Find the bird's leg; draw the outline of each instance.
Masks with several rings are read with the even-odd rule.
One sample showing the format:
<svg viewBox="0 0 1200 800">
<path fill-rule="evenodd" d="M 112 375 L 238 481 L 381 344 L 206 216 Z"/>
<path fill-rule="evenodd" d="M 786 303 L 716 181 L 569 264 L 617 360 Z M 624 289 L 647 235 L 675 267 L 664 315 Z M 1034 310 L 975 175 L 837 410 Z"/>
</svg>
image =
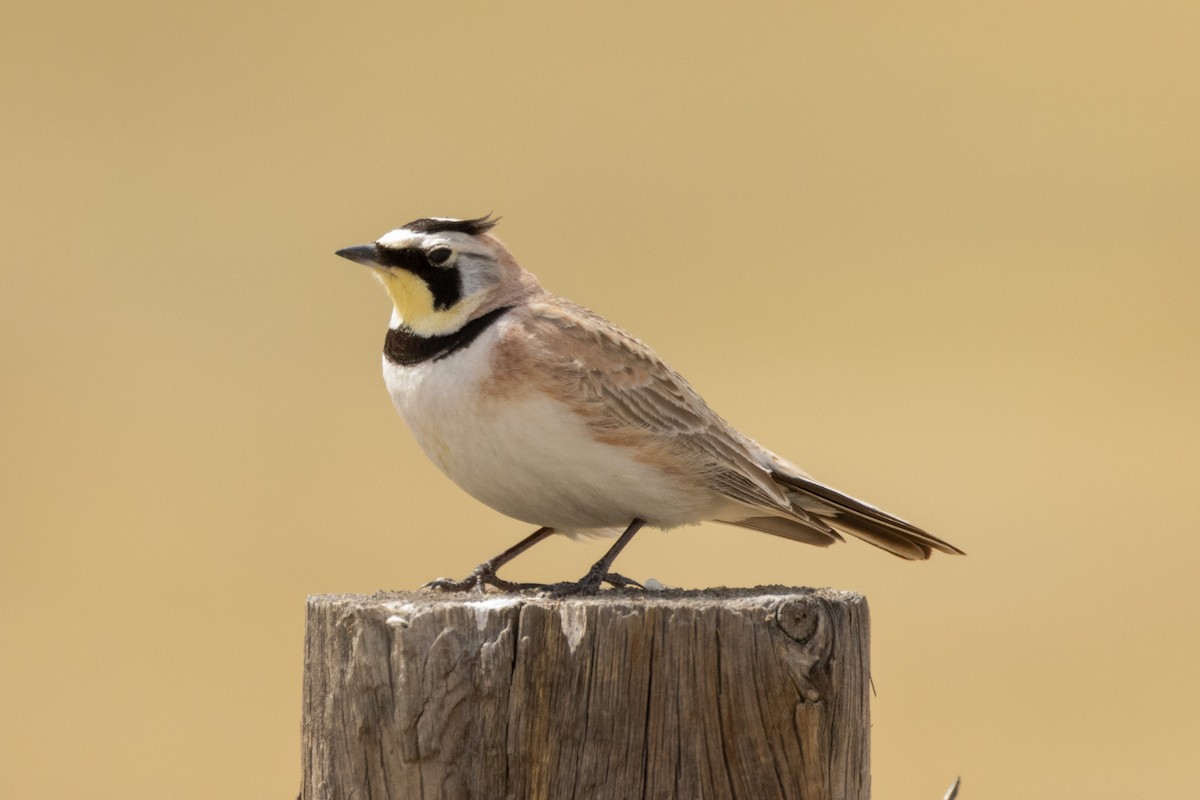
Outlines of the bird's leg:
<svg viewBox="0 0 1200 800">
<path fill-rule="evenodd" d="M 542 527 L 495 557 L 478 565 L 467 578 L 458 581 L 442 578 L 427 583 L 423 588 L 444 591 L 464 591 L 472 589 L 483 593 L 488 585 L 504 591 L 513 591 L 532 588 L 541 588 L 542 584 L 533 584 L 515 583 L 499 578 L 496 571 L 514 558 L 553 533 L 555 529 L 548 527 Z"/>
<path fill-rule="evenodd" d="M 618 588 L 630 585 L 642 586 L 641 585 L 621 575 L 609 572 L 610 567 L 617 556 L 644 524 L 643 520 L 635 518 L 614 544 L 606 553 L 579 581 L 554 584 L 547 587 L 552 596 L 559 597 L 574 595 L 593 595 L 597 593 L 602 583 L 606 581 Z"/>
</svg>

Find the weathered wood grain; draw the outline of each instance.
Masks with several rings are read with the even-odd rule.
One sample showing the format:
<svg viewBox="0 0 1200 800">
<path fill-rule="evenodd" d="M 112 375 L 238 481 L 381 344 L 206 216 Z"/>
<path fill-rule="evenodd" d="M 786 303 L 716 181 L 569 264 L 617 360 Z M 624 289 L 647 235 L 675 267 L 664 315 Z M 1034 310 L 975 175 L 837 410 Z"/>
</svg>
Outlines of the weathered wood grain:
<svg viewBox="0 0 1200 800">
<path fill-rule="evenodd" d="M 372 596 L 316 596 L 309 598 L 305 657 L 302 797 L 306 800 L 364 800 L 368 798 L 628 799 L 632 798 L 858 800 L 869 797 L 868 610 L 861 595 L 823 590 L 762 587 L 748 590 L 609 592 L 596 597 L 553 600 L 521 595 L 380 594 Z"/>
</svg>

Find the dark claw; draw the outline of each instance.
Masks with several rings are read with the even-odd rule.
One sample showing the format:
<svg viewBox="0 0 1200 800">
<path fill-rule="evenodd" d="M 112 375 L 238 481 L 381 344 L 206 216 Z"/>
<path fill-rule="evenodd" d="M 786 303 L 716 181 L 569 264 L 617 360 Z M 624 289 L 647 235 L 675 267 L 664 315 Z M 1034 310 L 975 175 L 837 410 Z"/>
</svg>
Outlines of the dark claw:
<svg viewBox="0 0 1200 800">
<path fill-rule="evenodd" d="M 423 589 L 439 591 L 472 591 L 484 593 L 487 587 L 491 586 L 502 591 L 514 592 L 530 586 L 523 584 L 518 584 L 503 579 L 496 575 L 493 565 L 489 562 L 485 562 L 474 569 L 468 577 L 457 581 L 445 578 L 439 578 L 424 585 Z"/>
<path fill-rule="evenodd" d="M 617 573 L 600 572 L 597 565 L 578 581 L 549 584 L 537 583 L 517 583 L 500 578 L 496 573 L 492 562 L 485 562 L 475 568 L 469 576 L 461 580 L 442 578 L 436 579 L 424 585 L 423 589 L 435 591 L 485 593 L 489 586 L 507 592 L 537 590 L 548 593 L 553 597 L 590 596 L 598 593 L 603 582 L 617 588 L 635 587 L 645 589 L 641 583 Z"/>
<path fill-rule="evenodd" d="M 624 588 L 632 586 L 645 590 L 645 588 L 641 583 L 617 573 L 608 573 L 604 576 L 603 580 L 615 588 Z"/>
<path fill-rule="evenodd" d="M 543 590 L 549 593 L 551 597 L 560 598 L 571 596 L 590 596 L 598 594 L 602 583 L 607 583 L 616 588 L 622 588 L 633 586 L 645 589 L 642 585 L 636 581 L 616 573 L 598 573 L 590 572 L 577 582 L 562 582 L 545 586 Z"/>
</svg>

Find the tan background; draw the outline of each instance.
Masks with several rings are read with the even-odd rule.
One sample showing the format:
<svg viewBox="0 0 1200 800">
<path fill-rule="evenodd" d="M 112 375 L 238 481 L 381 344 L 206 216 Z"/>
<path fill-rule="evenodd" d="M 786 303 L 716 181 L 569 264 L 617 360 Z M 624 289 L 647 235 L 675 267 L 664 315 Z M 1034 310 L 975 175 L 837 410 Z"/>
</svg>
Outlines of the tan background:
<svg viewBox="0 0 1200 800">
<path fill-rule="evenodd" d="M 858 542 L 823 551 L 718 525 L 639 537 L 620 561 L 621 572 L 684 586 L 784 583 L 858 589 L 869 595 L 874 619 L 874 778 L 877 798 L 935 798 L 961 773 L 965 798 L 1195 796 L 1200 735 L 1196 503 L 1200 428 L 1200 14 L 1195 3 L 909 3 L 866 9 L 831 3 L 793 7 L 483 4 L 447 11 L 438 3 L 7 3 L 0 12 L 0 253 L 3 484 L 0 643 L 0 797 L 287 798 L 298 786 L 302 621 L 306 593 L 414 587 L 433 576 L 462 573 L 527 530 L 468 499 L 427 464 L 392 411 L 377 371 L 388 303 L 366 272 L 331 255 L 418 216 L 503 214 L 499 234 L 546 285 L 598 310 L 650 341 L 736 425 L 833 484 L 916 521 L 971 553 L 909 565 Z M 512 578 L 576 578 L 605 545 L 554 541 L 514 564 Z"/>
</svg>

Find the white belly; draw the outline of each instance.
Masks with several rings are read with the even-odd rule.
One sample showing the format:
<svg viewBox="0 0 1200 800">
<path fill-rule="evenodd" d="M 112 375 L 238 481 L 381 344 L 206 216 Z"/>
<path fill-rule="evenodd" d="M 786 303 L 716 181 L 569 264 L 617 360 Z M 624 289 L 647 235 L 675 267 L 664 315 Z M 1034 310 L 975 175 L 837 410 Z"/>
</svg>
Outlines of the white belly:
<svg viewBox="0 0 1200 800">
<path fill-rule="evenodd" d="M 553 527 L 564 532 L 600 528 L 622 529 L 637 517 L 656 527 L 672 527 L 714 518 L 723 502 L 711 492 L 636 460 L 630 448 L 597 442 L 584 422 L 563 404 L 533 389 L 516 395 L 492 399 L 478 386 L 490 370 L 489 352 L 496 336 L 488 331 L 470 347 L 444 360 L 404 368 L 384 361 L 384 377 L 395 406 L 409 426 L 423 451 L 446 475 L 475 498 L 502 513 L 533 525 Z"/>
</svg>

